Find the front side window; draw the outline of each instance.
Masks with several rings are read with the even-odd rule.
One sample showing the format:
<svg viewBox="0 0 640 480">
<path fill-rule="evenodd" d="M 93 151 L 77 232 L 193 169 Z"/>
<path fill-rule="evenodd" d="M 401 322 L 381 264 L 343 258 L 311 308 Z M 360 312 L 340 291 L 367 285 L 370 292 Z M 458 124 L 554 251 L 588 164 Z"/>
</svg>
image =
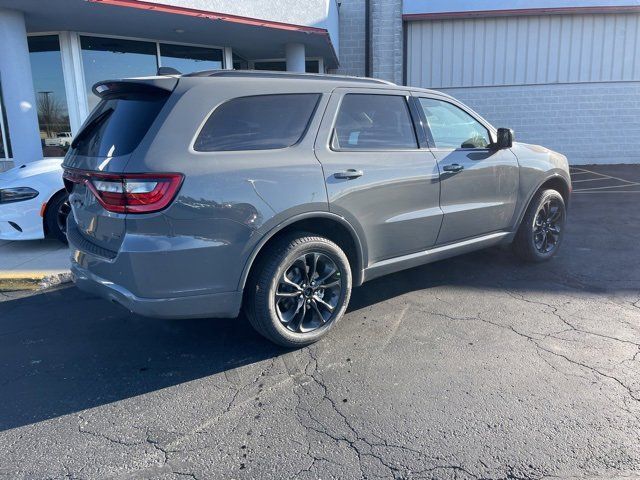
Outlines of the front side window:
<svg viewBox="0 0 640 480">
<path fill-rule="evenodd" d="M 426 117 L 436 148 L 452 149 L 465 148 L 486 148 L 490 143 L 489 131 L 479 122 L 463 110 L 448 102 L 427 98 L 419 98 L 420 104 Z"/>
<path fill-rule="evenodd" d="M 154 75 L 157 71 L 157 52 L 155 43 L 114 38 L 81 36 L 80 40 L 82 52 L 82 61 L 86 83 L 89 110 L 93 109 L 100 100 L 91 90 L 93 85 L 99 81 L 110 79 L 116 79 Z"/>
<path fill-rule="evenodd" d="M 285 148 L 293 145 L 300 140 L 308 125 L 319 99 L 320 94 L 276 94 L 270 95 L 252 96 L 233 99 L 219 106 L 206 121 L 194 144 L 194 150 L 203 152 L 220 151 L 263 150 Z"/>
<path fill-rule="evenodd" d="M 332 140 L 332 147 L 337 150 L 354 149 L 374 150 L 417 149 L 417 142 L 408 106 L 405 97 L 397 95 L 355 94 L 346 94 L 342 100 L 336 123 Z"/>
<path fill-rule="evenodd" d="M 64 156 L 69 146 L 70 141 L 61 141 L 60 138 L 71 137 L 71 133 L 61 58 L 59 39 L 57 35 L 27 37 L 34 89 L 36 96 L 38 120 L 43 149 L 44 157 L 51 157 Z"/>
</svg>

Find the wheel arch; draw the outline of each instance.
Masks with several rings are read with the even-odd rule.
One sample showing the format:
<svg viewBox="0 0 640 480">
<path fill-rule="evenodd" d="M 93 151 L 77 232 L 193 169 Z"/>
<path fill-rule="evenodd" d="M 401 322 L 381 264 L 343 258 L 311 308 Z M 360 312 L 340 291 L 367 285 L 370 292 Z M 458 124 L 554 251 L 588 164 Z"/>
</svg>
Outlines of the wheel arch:
<svg viewBox="0 0 640 480">
<path fill-rule="evenodd" d="M 275 227 L 265 235 L 253 249 L 243 269 L 239 285 L 239 291 L 244 290 L 247 281 L 260 257 L 272 243 L 283 236 L 296 231 L 302 231 L 321 235 L 337 243 L 343 250 L 347 256 L 351 267 L 354 286 L 359 286 L 363 280 L 363 271 L 366 260 L 365 247 L 353 226 L 341 216 L 328 212 L 308 212 L 293 217 Z"/>
<path fill-rule="evenodd" d="M 47 214 L 52 201 L 60 194 L 64 194 L 66 191 L 64 187 L 60 189 L 53 192 L 46 201 L 44 209 L 41 213 L 41 219 L 42 223 L 43 231 L 45 238 L 49 234 L 46 219 Z"/>
<path fill-rule="evenodd" d="M 513 237 L 519 228 L 524 217 L 536 193 L 543 189 L 553 189 L 559 192 L 565 203 L 565 207 L 568 208 L 571 192 L 571 188 L 570 184 L 564 176 L 558 173 L 553 173 L 539 181 L 537 185 L 531 191 L 518 216 L 514 231 L 510 237 L 513 238 Z"/>
</svg>

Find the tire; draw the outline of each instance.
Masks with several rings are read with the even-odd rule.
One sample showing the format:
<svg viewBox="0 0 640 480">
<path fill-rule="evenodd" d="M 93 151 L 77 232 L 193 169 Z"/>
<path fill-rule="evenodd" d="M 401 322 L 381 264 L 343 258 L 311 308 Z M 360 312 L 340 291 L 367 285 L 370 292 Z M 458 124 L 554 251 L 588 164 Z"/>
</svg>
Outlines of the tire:
<svg viewBox="0 0 640 480">
<path fill-rule="evenodd" d="M 55 238 L 64 243 L 67 244 L 66 229 L 66 218 L 71 210 L 68 201 L 68 195 L 65 190 L 55 194 L 49 201 L 46 208 L 44 220 L 47 234 L 50 238 Z"/>
<path fill-rule="evenodd" d="M 563 239 L 566 220 L 566 207 L 562 195 L 555 190 L 548 189 L 537 192 L 530 204 L 520 225 L 513 243 L 513 251 L 524 261 L 535 263 L 547 261 L 556 255 L 561 245 Z"/>
<path fill-rule="evenodd" d="M 245 310 L 251 324 L 258 332 L 272 342 L 285 347 L 302 347 L 315 342 L 325 335 L 343 315 L 349 302 L 352 285 L 352 277 L 349 262 L 345 254 L 337 244 L 323 237 L 303 232 L 280 239 L 267 248 L 248 283 Z"/>
</svg>

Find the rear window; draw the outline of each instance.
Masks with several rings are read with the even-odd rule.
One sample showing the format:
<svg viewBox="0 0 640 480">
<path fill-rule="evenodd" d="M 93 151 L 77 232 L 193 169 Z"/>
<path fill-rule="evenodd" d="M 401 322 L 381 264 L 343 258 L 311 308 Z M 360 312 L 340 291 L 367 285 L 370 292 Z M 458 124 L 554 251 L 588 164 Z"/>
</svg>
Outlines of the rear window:
<svg viewBox="0 0 640 480">
<path fill-rule="evenodd" d="M 85 156 L 98 157 L 107 156 L 111 157 L 129 154 L 137 147 L 168 98 L 168 94 L 137 94 L 126 94 L 101 100 L 87 120 L 84 127 L 73 141 L 72 148 L 75 154 Z"/>
<path fill-rule="evenodd" d="M 295 144 L 303 137 L 321 94 L 275 94 L 269 95 L 242 97 L 231 100 L 219 106 L 208 118 L 194 144 L 194 149 L 201 152 L 222 151 L 261 150 L 285 148 Z"/>
</svg>

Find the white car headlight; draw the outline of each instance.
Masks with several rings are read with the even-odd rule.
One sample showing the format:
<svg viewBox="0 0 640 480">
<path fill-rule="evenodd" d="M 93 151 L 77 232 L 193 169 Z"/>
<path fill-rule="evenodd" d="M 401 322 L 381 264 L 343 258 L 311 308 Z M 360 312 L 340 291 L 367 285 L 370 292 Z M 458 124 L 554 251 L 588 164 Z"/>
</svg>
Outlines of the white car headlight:
<svg viewBox="0 0 640 480">
<path fill-rule="evenodd" d="M 39 192 L 29 187 L 16 187 L 12 188 L 8 188 L 0 189 L 0 204 L 23 201 L 28 200 L 34 198 L 38 196 Z"/>
</svg>

